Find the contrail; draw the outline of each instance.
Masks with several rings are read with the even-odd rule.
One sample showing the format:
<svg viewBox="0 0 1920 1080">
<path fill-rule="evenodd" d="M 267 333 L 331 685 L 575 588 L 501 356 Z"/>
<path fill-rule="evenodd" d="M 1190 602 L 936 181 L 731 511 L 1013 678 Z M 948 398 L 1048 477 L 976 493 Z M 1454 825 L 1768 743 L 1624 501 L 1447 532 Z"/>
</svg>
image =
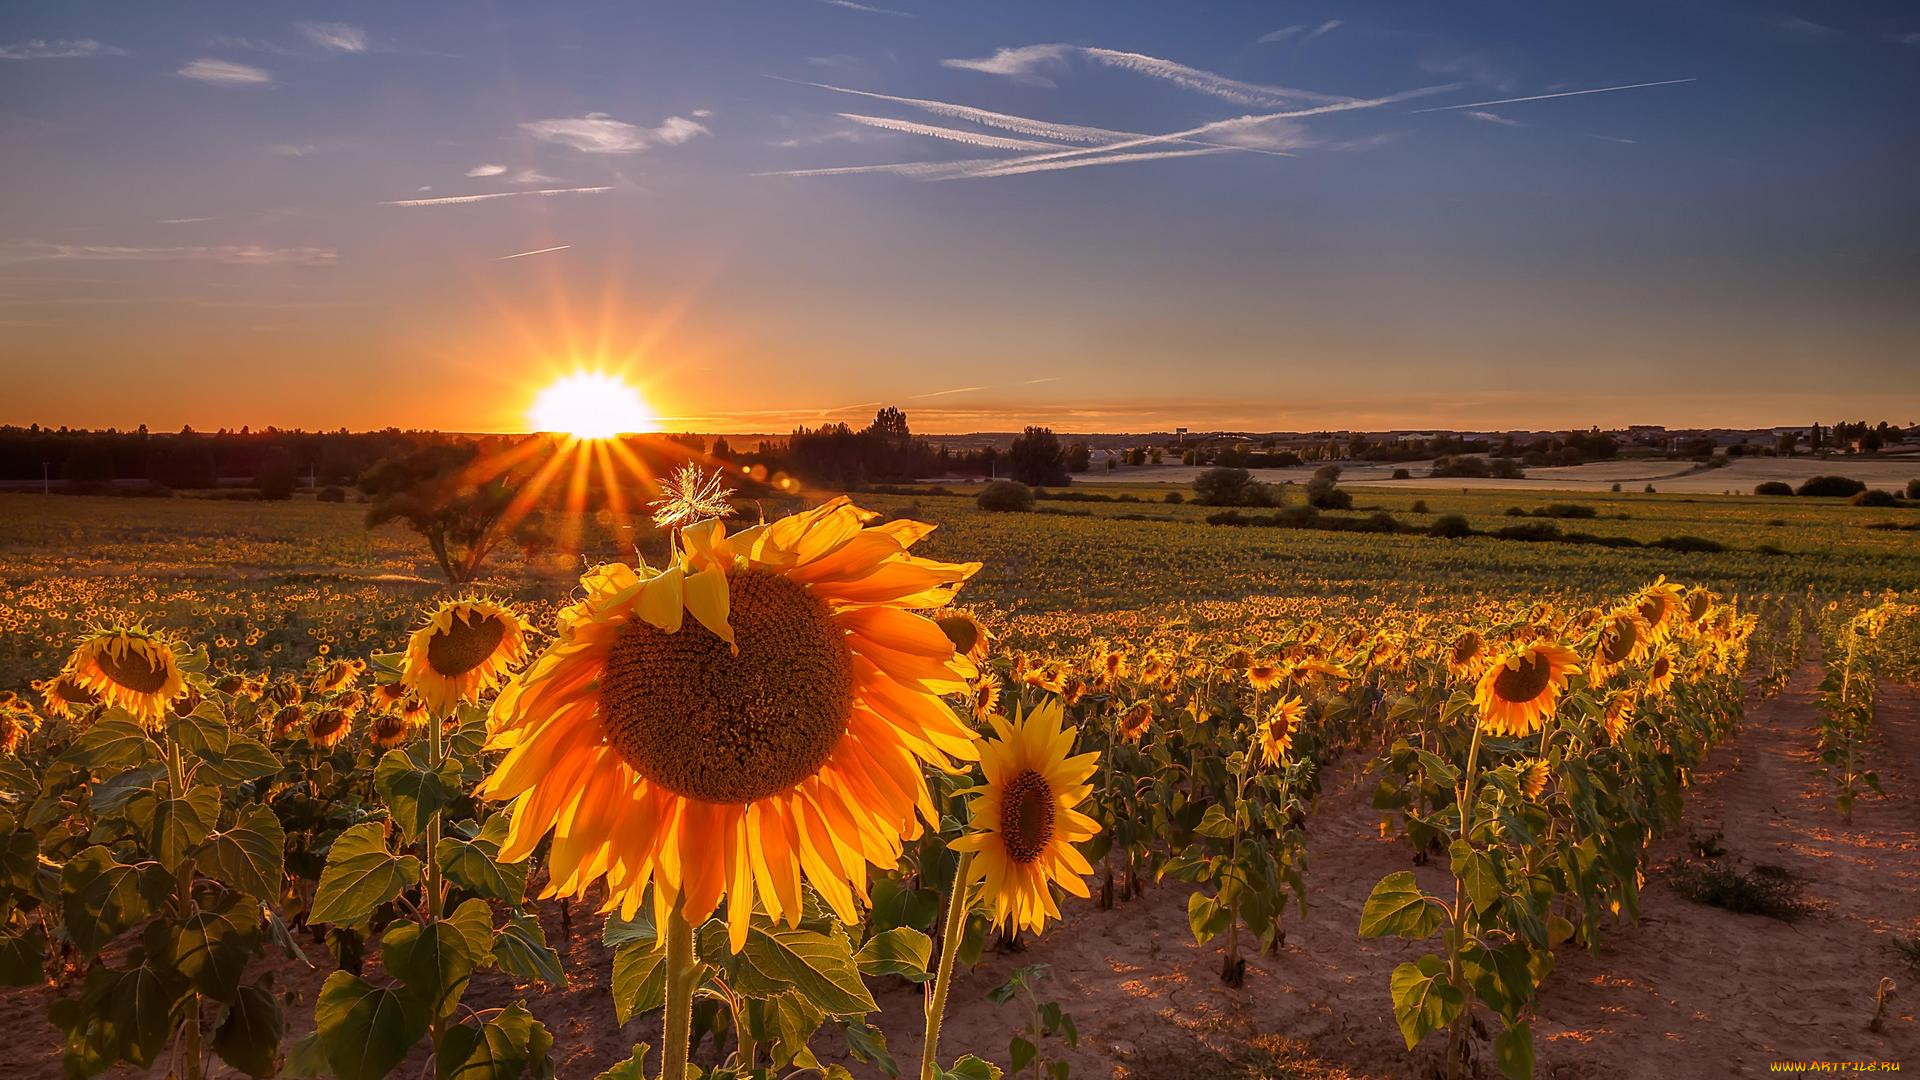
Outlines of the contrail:
<svg viewBox="0 0 1920 1080">
<path fill-rule="evenodd" d="M 950 140 L 984 148 L 1014 150 L 1051 150 L 1064 148 L 1063 144 L 1026 139 L 1016 139 L 909 121 L 842 112 L 838 115 L 847 120 L 883 130 Z"/>
<path fill-rule="evenodd" d="M 496 199 L 531 196 L 549 196 L 569 194 L 597 194 L 613 190 L 612 186 L 599 186 L 532 190 L 386 201 L 380 205 L 403 207 L 415 207 L 468 204 Z"/>
<path fill-rule="evenodd" d="M 541 254 L 569 249 L 571 245 L 564 244 L 556 246 L 497 257 L 494 261 L 503 261 Z"/>
<path fill-rule="evenodd" d="M 1560 98 L 1626 90 L 1692 83 L 1698 78 L 1684 78 L 1538 95 L 1411 110 L 1410 113 L 1427 113 Z"/>
</svg>

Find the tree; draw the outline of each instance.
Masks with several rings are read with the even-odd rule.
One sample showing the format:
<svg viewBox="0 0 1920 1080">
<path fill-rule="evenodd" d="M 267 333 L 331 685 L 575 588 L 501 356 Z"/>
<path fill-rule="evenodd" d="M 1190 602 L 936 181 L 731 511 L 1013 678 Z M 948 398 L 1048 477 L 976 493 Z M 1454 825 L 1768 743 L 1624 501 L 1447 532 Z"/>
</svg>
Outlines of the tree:
<svg viewBox="0 0 1920 1080">
<path fill-rule="evenodd" d="M 985 486 L 976 499 L 977 505 L 982 510 L 994 512 L 1019 512 L 1030 511 L 1034 504 L 1034 494 L 1028 486 L 1017 481 L 1003 479 L 994 481 Z"/>
<path fill-rule="evenodd" d="M 1028 485 L 1063 485 L 1070 482 L 1063 449 L 1056 435 L 1050 428 L 1029 426 L 1014 441 L 1008 453 L 1010 474 L 1012 478 Z"/>
<path fill-rule="evenodd" d="M 504 520 L 514 501 L 515 489 L 506 474 L 483 479 L 476 471 L 480 448 L 470 443 L 443 443 L 430 445 L 382 460 L 367 472 L 359 484 L 371 501 L 365 524 L 371 529 L 398 519 L 426 539 L 444 575 L 452 583 L 466 583 L 475 579 L 482 563 L 509 528 L 529 543 L 541 534 L 536 516 L 531 512 L 514 523 Z"/>
<path fill-rule="evenodd" d="M 1267 485 L 1253 480 L 1246 469 L 1230 467 L 1214 467 L 1201 472 L 1193 482 L 1196 501 L 1203 505 L 1220 506 L 1267 506 L 1274 501 Z"/>
<path fill-rule="evenodd" d="M 262 499 L 276 501 L 286 500 L 292 498 L 297 482 L 297 465 L 292 455 L 283 449 L 276 447 L 261 455 L 255 469 L 254 483 Z"/>
<path fill-rule="evenodd" d="M 1085 441 L 1076 441 L 1068 446 L 1065 452 L 1067 468 L 1072 473 L 1083 473 L 1089 471 L 1091 460 L 1091 449 Z"/>
</svg>

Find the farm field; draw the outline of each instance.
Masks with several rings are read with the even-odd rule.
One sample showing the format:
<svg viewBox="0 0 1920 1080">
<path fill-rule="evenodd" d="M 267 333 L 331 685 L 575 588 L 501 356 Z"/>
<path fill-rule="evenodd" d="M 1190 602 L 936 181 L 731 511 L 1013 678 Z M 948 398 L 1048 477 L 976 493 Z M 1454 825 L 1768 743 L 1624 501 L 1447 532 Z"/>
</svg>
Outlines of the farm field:
<svg viewBox="0 0 1920 1080">
<path fill-rule="evenodd" d="M 1592 462 L 1576 466 L 1527 467 L 1523 479 L 1429 477 L 1432 461 L 1342 463 L 1343 479 L 1351 483 L 1379 484 L 1401 489 L 1441 490 L 1466 488 L 1499 492 L 1553 491 L 1607 493 L 1616 482 L 1631 491 L 1653 483 L 1659 492 L 1682 494 L 1748 495 L 1762 482 L 1782 482 L 1795 486 L 1815 476 L 1840 475 L 1860 480 L 1869 487 L 1900 493 L 1911 479 L 1920 478 L 1920 457 L 1909 455 L 1873 458 L 1745 457 L 1717 459 L 1725 464 L 1708 469 L 1688 460 L 1634 459 Z M 1121 467 L 1110 471 L 1095 469 L 1076 477 L 1077 482 L 1092 484 L 1190 484 L 1205 467 L 1172 464 Z M 1305 483 L 1317 466 L 1305 464 L 1296 467 L 1255 469 L 1256 478 L 1275 483 Z M 1411 478 L 1392 479 L 1396 469 L 1407 469 Z"/>
<path fill-rule="evenodd" d="M 1472 886 L 1521 890 L 1466 918 L 1471 937 L 1531 951 L 1534 976 L 1485 987 L 1460 1053 L 1483 1075 L 1748 1075 L 1776 1060 L 1914 1059 L 1920 1040 L 1902 942 L 1920 942 L 1919 702 L 1912 687 L 1916 610 L 1898 594 L 1920 571 L 1910 510 L 1854 508 L 1839 500 L 1627 494 L 1577 497 L 1593 515 L 1563 522 L 1593 535 L 1713 540 L 1719 552 L 1207 524 L 1212 508 L 1165 501 L 1168 486 L 1115 485 L 1098 501 L 1042 500 L 1036 513 L 986 513 L 967 491 L 931 487 L 858 497 L 880 516 L 937 525 L 913 555 L 979 564 L 957 607 L 993 634 L 953 697 L 963 717 L 1017 716 L 1055 701 L 1099 764 L 1079 809 L 1097 824 L 1086 900 L 1063 893 L 1041 933 L 991 930 L 977 911 L 951 946 L 860 966 L 872 1005 L 824 1013 L 810 1053 L 857 1076 L 887 1075 L 877 1044 L 912 1076 L 931 958 L 957 947 L 939 1056 L 1024 1062 L 1011 1037 L 1071 1076 L 1417 1077 L 1445 1070 L 1452 1018 L 1396 1011 L 1405 979 L 1449 939 L 1382 907 L 1397 888 L 1443 908 L 1468 855 L 1447 856 L 1449 783 L 1481 766 L 1485 819 L 1466 851 L 1491 869 Z M 374 928 L 328 904 L 328 869 L 350 832 L 415 812 L 372 778 L 386 755 L 426 752 L 417 726 L 385 745 L 378 691 L 422 617 L 448 594 L 419 538 L 398 528 L 365 530 L 359 505 L 0 495 L 0 686 L 31 704 L 91 625 L 134 619 L 209 658 L 201 712 L 272 749 L 278 773 L 239 781 L 231 828 L 264 796 L 285 830 L 284 893 L 262 897 L 293 934 L 248 963 L 279 1003 L 278 1075 L 338 1072 L 315 1021 L 379 1042 L 399 1035 L 327 1012 L 343 964 L 373 993 L 411 977 L 370 946 L 381 922 L 410 927 L 406 888 L 382 901 Z M 609 887 L 590 883 L 571 906 L 533 898 L 554 869 L 544 846 L 524 865 L 527 898 L 460 879 L 450 897 L 487 897 L 507 934 L 538 941 L 463 982 L 465 1031 L 523 1016 L 551 1033 L 557 1076 L 596 1076 L 659 1035 L 657 1006 L 630 979 L 640 925 L 594 915 Z M 75 944 L 116 968 L 141 961 L 85 926 L 89 907 L 40 908 L 29 887 L 8 901 L 52 942 L 51 985 L 0 990 L 0 1056 L 13 1076 L 61 1076 L 62 1034 L 48 1019 L 48 1001 L 86 995 Z M 599 513 L 578 522 L 579 550 L 535 557 L 503 548 L 478 586 L 545 639 L 595 563 L 667 556 L 666 540 L 642 520 Z M 1583 676 L 1542 733 L 1499 727 L 1481 745 L 1473 687 L 1493 652 L 1563 640 L 1589 666 L 1620 626 L 1651 635 L 1660 642 Z M 17 762 L 73 761 L 49 774 L 0 769 L 14 815 L 40 785 L 98 831 L 115 827 L 87 763 L 156 755 L 84 736 L 99 711 L 40 717 Z M 937 941 L 953 858 L 927 841 L 908 845 L 849 922 L 856 943 Z M 1456 513 L 1486 533 L 1551 504 L 1540 494 L 1353 486 L 1355 519 L 1383 512 L 1410 522 Z M 1741 890 L 1773 873 L 1792 902 L 1769 917 L 1702 903 L 1702 880 Z M 460 705 L 446 737 L 472 784 L 484 776 L 481 711 Z M 445 828 L 479 830 L 488 807 L 456 792 Z M 270 720 L 275 685 L 305 688 L 299 723 Z M 739 1062 L 739 1035 L 709 1036 L 695 1063 Z M 391 1049 L 402 1071 L 428 1064 L 425 1034 Z M 80 841 L 56 828 L 35 840 L 47 858 Z M 796 1044 L 767 1034 L 758 1050 L 793 1062 Z M 224 1030 L 208 990 L 206 1048 Z M 796 498 L 760 508 L 771 519 L 816 501 Z M 215 1075 L 238 1075 L 228 1058 L 203 1048 Z M 1882 978 L 1897 988 L 1870 1033 Z M 121 858 L 152 844 L 135 824 Z M 935 798 L 961 804 L 935 771 Z"/>
</svg>

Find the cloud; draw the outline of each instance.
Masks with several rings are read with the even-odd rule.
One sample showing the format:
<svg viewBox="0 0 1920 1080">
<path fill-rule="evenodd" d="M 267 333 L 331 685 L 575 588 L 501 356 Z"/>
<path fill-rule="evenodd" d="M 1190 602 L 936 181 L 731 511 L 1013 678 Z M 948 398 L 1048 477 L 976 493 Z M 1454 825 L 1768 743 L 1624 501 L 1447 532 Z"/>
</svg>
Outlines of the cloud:
<svg viewBox="0 0 1920 1080">
<path fill-rule="evenodd" d="M 312 155 L 320 151 L 320 147 L 312 143 L 278 143 L 268 146 L 269 152 L 277 156 L 298 158 Z"/>
<path fill-rule="evenodd" d="M 1004 47 L 997 49 L 993 56 L 981 59 L 956 58 L 943 60 L 942 66 L 999 76 L 1030 85 L 1050 87 L 1056 86 L 1051 75 L 1065 70 L 1069 53 L 1074 47 L 1056 44 L 1040 44 L 1016 47 Z"/>
<path fill-rule="evenodd" d="M 1063 71 L 1069 57 L 1080 57 L 1101 65 L 1172 83 L 1185 89 L 1209 95 L 1241 105 L 1272 107 L 1309 101 L 1326 102 L 1345 100 L 1336 96 L 1285 87 L 1246 82 L 1149 55 L 1101 48 L 1056 44 L 998 48 L 993 56 L 981 59 L 943 59 L 943 66 L 1000 76 L 1035 85 L 1055 86 L 1052 76 Z"/>
<path fill-rule="evenodd" d="M 839 113 L 841 117 L 853 122 L 878 129 L 943 139 L 983 148 L 1014 150 L 1045 150 L 1062 148 L 1062 144 L 1025 139 L 1016 139 L 959 129 L 888 118 L 849 113 Z"/>
<path fill-rule="evenodd" d="M 812 82 L 801 82 L 800 84 L 839 93 L 901 104 L 943 117 L 1041 138 L 1069 142 L 1090 143 L 1138 137 L 1137 133 L 1080 125 L 1058 123 L 991 111 L 970 106 L 927 99 L 917 99 Z"/>
<path fill-rule="evenodd" d="M 1588 132 L 1590 133 L 1586 133 L 1589 137 L 1619 144 L 1630 145 L 1637 145 L 1637 140 L 1633 139 Z"/>
<path fill-rule="evenodd" d="M 363 29 L 345 23 L 301 21 L 294 24 L 297 30 L 315 45 L 327 51 L 345 53 L 366 53 L 369 47 L 368 36 Z"/>
<path fill-rule="evenodd" d="M 498 257 L 493 261 L 504 261 L 571 249 L 571 245 L 563 244 L 560 245 L 516 253 Z"/>
<path fill-rule="evenodd" d="M 1920 47 L 1920 32 L 1912 32 L 1889 35 L 1890 39 L 1897 43 L 1912 46 Z"/>
<path fill-rule="evenodd" d="M 272 75 L 264 69 L 235 62 L 211 59 L 197 59 L 178 69 L 177 74 L 194 80 L 216 85 L 259 85 L 270 84 L 273 80 Z"/>
<path fill-rule="evenodd" d="M 69 59 L 127 55 L 125 50 L 91 39 L 58 40 L 32 39 L 26 41 L 0 46 L 0 60 L 24 60 Z"/>
<path fill-rule="evenodd" d="M 615 190 L 610 186 L 597 186 L 489 193 L 428 198 L 385 201 L 381 205 L 399 207 L 421 207 L 471 204 L 490 200 L 531 196 L 545 197 L 575 194 L 597 194 Z"/>
<path fill-rule="evenodd" d="M 1282 43 L 1294 37 L 1308 29 L 1308 24 L 1294 24 L 1265 34 L 1258 38 L 1256 44 L 1273 44 Z"/>
<path fill-rule="evenodd" d="M 863 4 L 850 0 L 822 0 L 825 4 L 865 13 L 899 17 L 911 18 L 915 17 L 913 13 Z"/>
<path fill-rule="evenodd" d="M 217 49 L 242 49 L 261 52 L 281 56 L 293 56 L 297 54 L 294 50 L 270 41 L 235 35 L 215 35 L 207 40 L 206 47 Z"/>
<path fill-rule="evenodd" d="M 1343 20 L 1337 19 L 1331 19 L 1322 23 L 1304 36 L 1301 40 L 1302 44 L 1326 35 L 1330 33 L 1344 25 Z"/>
<path fill-rule="evenodd" d="M 1421 113 L 1482 108 L 1488 106 L 1562 98 L 1645 88 L 1675 85 L 1697 82 L 1697 77 L 1684 78 L 1552 93 L 1411 110 L 1415 113 Z"/>
<path fill-rule="evenodd" d="M 1775 13 L 1763 17 L 1763 21 L 1775 28 L 1810 37 L 1827 37 L 1840 36 L 1841 32 L 1833 27 L 1798 16 L 1784 13 Z"/>
<path fill-rule="evenodd" d="M 255 266 L 266 265 L 333 265 L 337 259 L 336 249 L 315 247 L 274 248 L 257 245 L 230 245 L 147 247 L 83 244 L 27 243 L 0 255 L 5 261 L 37 261 L 41 260 L 139 262 L 186 261 Z"/>
<path fill-rule="evenodd" d="M 482 164 L 468 170 L 465 175 L 471 178 L 491 177 L 504 174 L 508 169 L 503 165 L 492 164 Z"/>
<path fill-rule="evenodd" d="M 1485 110 L 1470 110 L 1465 112 L 1465 115 L 1473 119 L 1493 124 L 1511 127 L 1528 127 L 1528 124 Z"/>
<path fill-rule="evenodd" d="M 534 168 L 525 168 L 519 170 L 509 177 L 507 182 L 517 184 L 552 184 L 561 183 L 560 179 L 548 175 Z"/>
<path fill-rule="evenodd" d="M 621 154 L 639 152 L 656 145 L 677 145 L 711 131 L 694 120 L 677 116 L 669 117 L 656 127 L 646 128 L 611 118 L 608 114 L 598 112 L 575 118 L 554 118 L 522 123 L 521 128 L 538 140 L 561 144 L 586 153 Z"/>
<path fill-rule="evenodd" d="M 1483 52 L 1476 51 L 1449 55 L 1429 55 L 1419 62 L 1420 69 L 1428 73 L 1452 76 L 1491 86 L 1504 93 L 1512 93 L 1519 82 L 1506 65 Z"/>
</svg>

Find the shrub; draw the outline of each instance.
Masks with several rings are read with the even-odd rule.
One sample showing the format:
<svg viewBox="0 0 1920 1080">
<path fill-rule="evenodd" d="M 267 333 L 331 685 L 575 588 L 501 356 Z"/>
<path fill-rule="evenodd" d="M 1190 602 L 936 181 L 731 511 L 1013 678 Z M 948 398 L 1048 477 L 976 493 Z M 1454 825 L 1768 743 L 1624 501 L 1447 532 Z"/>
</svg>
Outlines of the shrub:
<svg viewBox="0 0 1920 1080">
<path fill-rule="evenodd" d="M 1920 479 L 1910 479 L 1907 483 L 1905 489 L 1905 497 L 1910 500 L 1920 500 Z"/>
<path fill-rule="evenodd" d="M 1732 867 L 1714 864 L 1702 867 L 1678 867 L 1669 877 L 1670 884 L 1683 896 L 1696 902 L 1743 914 L 1755 914 L 1789 923 L 1809 909 L 1800 895 L 1800 883 L 1789 871 L 1773 865 L 1759 864 L 1750 872 L 1742 872 Z"/>
<path fill-rule="evenodd" d="M 1524 472 L 1520 463 L 1510 458 L 1498 458 L 1493 461 L 1491 467 L 1491 474 L 1494 478 L 1511 479 L 1519 479 L 1524 478 Z"/>
<path fill-rule="evenodd" d="M 1486 477 L 1491 474 L 1485 459 L 1471 456 L 1442 456 L 1433 463 L 1429 475 L 1435 477 Z"/>
<path fill-rule="evenodd" d="M 1416 514 L 1426 514 L 1430 512 L 1428 505 L 1424 500 L 1415 500 L 1411 506 L 1409 512 Z"/>
<path fill-rule="evenodd" d="M 1724 544 L 1710 539 L 1687 535 L 1671 537 L 1665 537 L 1648 543 L 1647 546 L 1679 552 L 1700 553 L 1718 553 L 1728 550 Z"/>
<path fill-rule="evenodd" d="M 1837 476 L 1818 476 L 1809 479 L 1800 485 L 1795 494 L 1801 496 L 1832 497 L 1850 497 L 1865 490 L 1866 486 L 1863 482 L 1852 478 Z"/>
<path fill-rule="evenodd" d="M 291 499 L 297 483 L 296 465 L 291 455 L 284 450 L 274 449 L 263 455 L 256 469 L 254 482 L 261 499 L 277 501 Z"/>
<path fill-rule="evenodd" d="M 1359 531 L 1387 533 L 1396 533 L 1402 530 L 1398 520 L 1390 513 L 1384 510 L 1373 513 L 1354 526 Z"/>
<path fill-rule="evenodd" d="M 1505 516 L 1512 517 L 1526 517 L 1527 513 L 1523 508 L 1516 506 L 1509 506 L 1505 512 Z"/>
<path fill-rule="evenodd" d="M 1013 480 L 997 480 L 988 484 L 979 494 L 976 501 L 981 510 L 996 512 L 1017 512 L 1032 511 L 1036 497 L 1033 490 L 1023 483 Z"/>
<path fill-rule="evenodd" d="M 1591 519 L 1599 516 L 1596 507 L 1584 504 L 1554 503 L 1535 511 L 1536 516 L 1567 519 Z"/>
<path fill-rule="evenodd" d="M 1278 511 L 1272 519 L 1275 526 L 1289 528 L 1313 528 L 1318 524 L 1320 516 L 1318 510 L 1311 505 L 1286 507 Z"/>
<path fill-rule="evenodd" d="M 1611 492 L 1616 493 L 1622 492 L 1622 484 L 1616 480 L 1611 486 Z"/>
<path fill-rule="evenodd" d="M 1184 495 L 1180 492 L 1176 490 L 1167 492 L 1163 501 L 1168 504 L 1179 504 L 1184 502 Z"/>
<path fill-rule="evenodd" d="M 1309 505 L 1322 510 L 1343 510 L 1352 508 L 1352 495 L 1336 486 L 1340 470 L 1337 465 L 1325 465 L 1317 469 L 1313 477 L 1306 485 L 1306 495 Z"/>
<path fill-rule="evenodd" d="M 1902 504 L 1900 499 L 1890 492 L 1883 489 L 1871 488 L 1855 494 L 1849 501 L 1850 505 L 1860 507 L 1876 507 L 1880 508 L 1897 507 Z"/>
<path fill-rule="evenodd" d="M 1393 470 L 1391 478 L 1395 480 L 1402 480 L 1411 479 L 1412 474 L 1407 468 L 1401 467 Z"/>
<path fill-rule="evenodd" d="M 1506 526 L 1495 531 L 1492 535 L 1502 539 L 1536 542 L 1562 539 L 1561 529 L 1549 522 L 1529 522 L 1529 523 Z"/>
<path fill-rule="evenodd" d="M 1649 494 L 1657 493 L 1654 484 L 1649 483 L 1644 486 L 1644 493 Z"/>
<path fill-rule="evenodd" d="M 1243 526 L 1253 524 L 1248 518 L 1237 510 L 1226 510 L 1210 514 L 1205 518 L 1206 524 L 1213 525 Z"/>
<path fill-rule="evenodd" d="M 1198 475 L 1193 483 L 1197 502 L 1203 505 L 1261 507 L 1275 504 L 1278 500 L 1268 485 L 1251 479 L 1249 472 L 1243 468 L 1223 467 L 1209 468 Z"/>
<path fill-rule="evenodd" d="M 320 490 L 316 495 L 316 499 L 321 502 L 342 503 L 346 502 L 346 493 L 342 488 L 335 486 L 328 486 Z"/>
<path fill-rule="evenodd" d="M 1441 538 L 1460 538 L 1473 535 L 1471 524 L 1465 516 L 1458 514 L 1446 514 L 1435 519 L 1428 530 L 1428 535 Z"/>
<path fill-rule="evenodd" d="M 1790 496 L 1794 494 L 1792 486 L 1784 482 L 1778 481 L 1768 481 L 1756 485 L 1753 493 L 1758 496 Z"/>
</svg>

